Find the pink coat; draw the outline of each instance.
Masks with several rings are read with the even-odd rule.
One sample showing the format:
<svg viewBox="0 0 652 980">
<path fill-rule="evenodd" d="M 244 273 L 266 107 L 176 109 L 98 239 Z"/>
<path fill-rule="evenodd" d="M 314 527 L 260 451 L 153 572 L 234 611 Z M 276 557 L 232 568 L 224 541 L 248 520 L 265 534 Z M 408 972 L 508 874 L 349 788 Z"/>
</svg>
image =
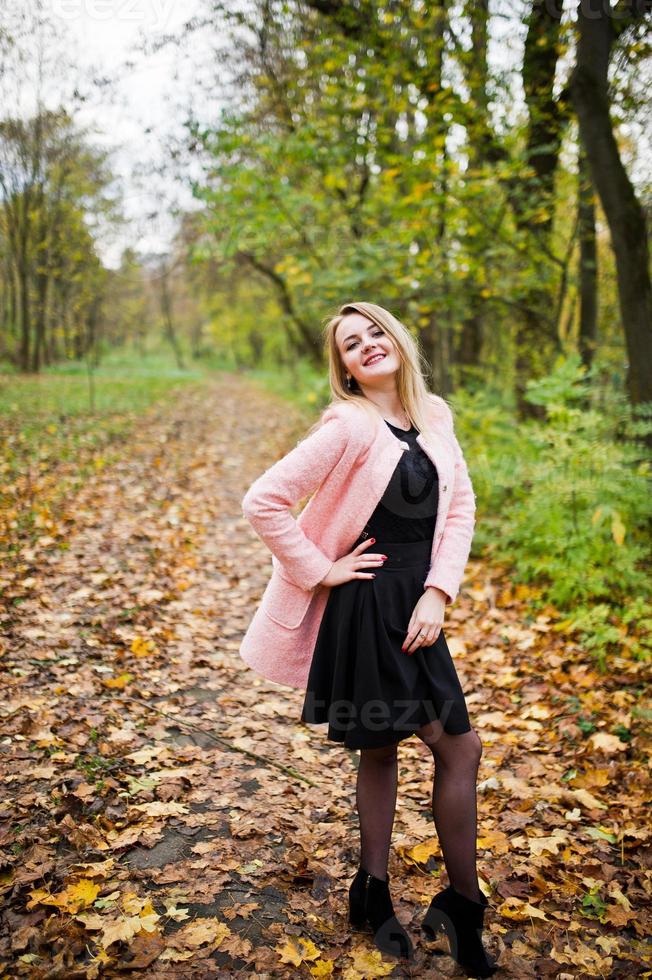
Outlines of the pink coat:
<svg viewBox="0 0 652 980">
<path fill-rule="evenodd" d="M 319 584 L 336 560 L 350 552 L 379 502 L 407 443 L 396 437 L 379 415 L 377 422 L 352 401 L 334 402 L 323 411 L 318 428 L 253 482 L 242 500 L 243 514 L 272 553 L 272 570 L 270 579 L 240 646 L 240 655 L 248 666 L 271 681 L 305 690 L 315 644 L 330 587 Z M 437 466 L 439 481 L 438 509 L 429 570 L 424 586 L 434 585 L 446 592 L 448 604 L 456 599 L 470 550 L 475 523 L 475 496 L 465 461 L 454 432 L 452 415 L 443 398 L 430 394 L 436 435 L 427 440 L 419 432 L 417 442 Z M 312 493 L 312 497 L 295 520 L 289 509 Z"/>
</svg>

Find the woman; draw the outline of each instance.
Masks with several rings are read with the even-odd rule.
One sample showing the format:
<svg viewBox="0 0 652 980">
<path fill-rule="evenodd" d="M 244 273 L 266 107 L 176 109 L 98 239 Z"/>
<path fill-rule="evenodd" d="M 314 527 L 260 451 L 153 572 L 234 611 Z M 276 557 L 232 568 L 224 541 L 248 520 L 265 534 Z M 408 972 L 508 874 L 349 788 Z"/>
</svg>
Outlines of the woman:
<svg viewBox="0 0 652 980">
<path fill-rule="evenodd" d="M 430 748 L 435 762 L 432 802 L 434 818 L 450 885 L 433 898 L 421 926 L 430 937 L 441 927 L 447 932 L 453 957 L 475 976 L 490 976 L 498 969 L 481 944 L 486 899 L 479 888 L 476 866 L 476 780 L 482 745 L 469 720 L 464 696 L 442 629 L 446 605 L 455 601 L 469 553 L 475 520 L 475 497 L 447 403 L 426 390 L 417 344 L 405 326 L 380 305 L 362 302 L 344 305 L 325 327 L 333 401 L 304 439 L 251 485 L 242 502 L 243 513 L 272 552 L 272 576 L 239 650 L 247 665 L 270 679 L 306 690 L 301 720 L 313 724 L 328 723 L 327 738 L 360 750 L 356 795 L 361 841 L 360 866 L 349 890 L 349 919 L 354 926 L 371 925 L 379 949 L 411 960 L 413 943 L 395 916 L 389 889 L 388 862 L 397 791 L 397 744 L 414 733 Z M 289 509 L 312 493 L 311 499 L 295 521 Z"/>
</svg>

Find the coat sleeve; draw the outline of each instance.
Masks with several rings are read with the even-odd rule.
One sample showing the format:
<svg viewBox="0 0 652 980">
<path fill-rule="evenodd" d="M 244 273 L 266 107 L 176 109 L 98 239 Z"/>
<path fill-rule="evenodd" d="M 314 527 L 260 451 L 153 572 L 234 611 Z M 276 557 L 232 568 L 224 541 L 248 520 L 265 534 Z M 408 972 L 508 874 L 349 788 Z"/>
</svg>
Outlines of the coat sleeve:
<svg viewBox="0 0 652 980">
<path fill-rule="evenodd" d="M 333 415 L 317 429 L 299 442 L 295 448 L 265 471 L 249 488 L 242 501 L 243 514 L 266 545 L 281 563 L 286 573 L 296 585 L 307 590 L 315 588 L 326 575 L 334 563 L 304 532 L 290 512 L 290 508 L 318 488 L 344 454 L 349 438 L 349 430 L 345 420 Z"/>
<path fill-rule="evenodd" d="M 424 587 L 433 586 L 440 588 L 447 596 L 446 603 L 450 604 L 456 599 L 470 551 L 475 525 L 476 502 L 472 484 L 461 448 L 455 435 L 452 414 L 447 406 L 447 414 L 449 429 L 449 436 L 452 440 L 455 453 L 455 476 L 451 499 L 441 541 L 434 562 L 424 583 Z"/>
</svg>

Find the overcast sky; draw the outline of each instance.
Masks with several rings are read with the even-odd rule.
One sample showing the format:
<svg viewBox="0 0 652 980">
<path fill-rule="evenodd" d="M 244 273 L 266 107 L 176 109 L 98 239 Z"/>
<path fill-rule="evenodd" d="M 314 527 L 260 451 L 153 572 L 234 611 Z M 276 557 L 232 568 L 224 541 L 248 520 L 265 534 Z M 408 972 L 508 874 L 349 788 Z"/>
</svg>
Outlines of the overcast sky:
<svg viewBox="0 0 652 980">
<path fill-rule="evenodd" d="M 160 251 L 174 226 L 165 216 L 165 200 L 174 200 L 190 208 L 193 203 L 189 189 L 170 176 L 170 162 L 163 148 L 171 138 L 183 138 L 183 121 L 189 104 L 209 116 L 216 108 L 206 99 L 201 107 L 196 104 L 202 88 L 197 84 L 198 67 L 209 50 L 201 31 L 193 34 L 191 58 L 186 47 L 168 43 L 155 52 L 150 49 L 166 35 L 182 36 L 184 25 L 200 12 L 201 0 L 46 0 L 45 6 L 66 41 L 67 56 L 79 69 L 80 88 L 92 96 L 77 114 L 80 121 L 95 128 L 94 142 L 113 150 L 114 169 L 126 192 L 126 212 L 132 220 L 130 227 L 102 243 L 101 250 L 107 265 L 116 265 L 124 245 L 136 243 L 141 251 Z M 107 86 L 89 86 L 88 79 L 111 79 Z M 151 171 L 165 164 L 166 173 L 158 176 Z M 149 50 L 142 51 L 144 41 Z"/>
</svg>

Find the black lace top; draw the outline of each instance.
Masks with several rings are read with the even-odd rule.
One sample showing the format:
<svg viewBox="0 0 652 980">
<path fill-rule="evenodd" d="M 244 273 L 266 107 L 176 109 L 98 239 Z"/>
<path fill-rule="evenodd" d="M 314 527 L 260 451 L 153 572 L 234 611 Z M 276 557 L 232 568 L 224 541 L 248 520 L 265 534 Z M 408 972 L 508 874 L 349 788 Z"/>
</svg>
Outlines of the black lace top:
<svg viewBox="0 0 652 980">
<path fill-rule="evenodd" d="M 414 425 L 406 431 L 384 420 L 395 435 L 410 446 L 409 450 L 404 450 L 381 499 L 364 529 L 366 536 L 372 536 L 385 543 L 432 539 L 437 515 L 439 484 L 437 468 L 416 441 L 418 431 Z"/>
</svg>

